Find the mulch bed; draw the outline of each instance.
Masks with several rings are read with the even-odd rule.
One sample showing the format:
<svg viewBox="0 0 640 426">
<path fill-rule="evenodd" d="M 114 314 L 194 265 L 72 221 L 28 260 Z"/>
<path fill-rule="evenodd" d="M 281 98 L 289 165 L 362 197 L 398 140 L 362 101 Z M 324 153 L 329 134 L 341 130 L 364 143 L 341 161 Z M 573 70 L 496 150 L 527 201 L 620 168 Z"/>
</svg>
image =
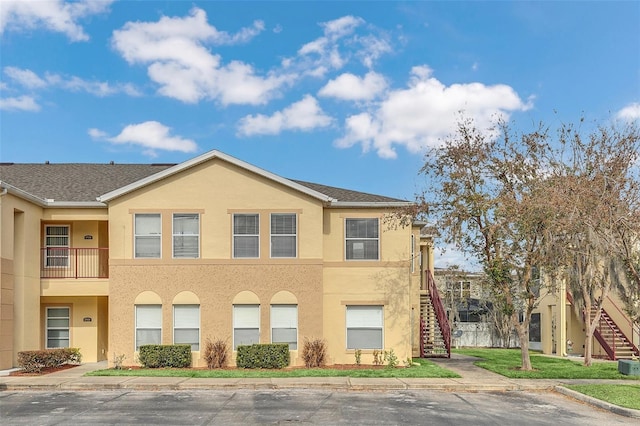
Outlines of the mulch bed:
<svg viewBox="0 0 640 426">
<path fill-rule="evenodd" d="M 22 370 L 14 371 L 8 374 L 11 376 L 40 376 L 60 371 L 62 371 L 73 368 L 79 366 L 75 364 L 64 364 L 56 367 L 43 368 L 40 372 L 29 373 Z"/>
</svg>

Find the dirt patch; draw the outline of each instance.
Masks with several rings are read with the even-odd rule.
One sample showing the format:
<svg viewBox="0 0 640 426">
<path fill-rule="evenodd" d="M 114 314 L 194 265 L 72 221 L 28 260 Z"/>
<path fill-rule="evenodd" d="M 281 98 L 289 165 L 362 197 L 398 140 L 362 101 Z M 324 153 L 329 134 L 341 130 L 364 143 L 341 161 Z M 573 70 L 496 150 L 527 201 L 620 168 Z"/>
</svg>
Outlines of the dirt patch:
<svg viewBox="0 0 640 426">
<path fill-rule="evenodd" d="M 39 376 L 48 374 L 73 368 L 79 366 L 75 364 L 65 364 L 55 367 L 43 368 L 40 372 L 30 373 L 22 370 L 14 371 L 9 374 L 11 376 Z"/>
</svg>

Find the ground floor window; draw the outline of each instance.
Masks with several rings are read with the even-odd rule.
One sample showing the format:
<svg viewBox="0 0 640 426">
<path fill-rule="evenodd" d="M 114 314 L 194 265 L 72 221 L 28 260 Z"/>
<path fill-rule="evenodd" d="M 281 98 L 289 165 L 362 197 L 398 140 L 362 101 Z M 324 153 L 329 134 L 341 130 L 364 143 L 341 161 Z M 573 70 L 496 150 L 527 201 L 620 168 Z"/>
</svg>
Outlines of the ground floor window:
<svg viewBox="0 0 640 426">
<path fill-rule="evenodd" d="M 271 321 L 272 343 L 287 343 L 290 350 L 297 350 L 297 337 L 298 315 L 298 305 L 271 305 Z"/>
<path fill-rule="evenodd" d="M 48 307 L 46 310 L 46 348 L 66 348 L 70 346 L 70 308 L 66 307 Z"/>
<path fill-rule="evenodd" d="M 233 347 L 235 351 L 239 345 L 249 345 L 259 343 L 260 331 L 260 314 L 259 305 L 233 305 Z"/>
<path fill-rule="evenodd" d="M 135 324 L 136 328 L 135 339 L 136 339 L 135 344 L 136 351 L 138 351 L 140 346 L 150 344 L 161 344 L 162 316 L 161 305 L 135 305 Z"/>
<path fill-rule="evenodd" d="M 346 311 L 346 319 L 347 349 L 383 349 L 383 306 L 347 306 Z"/>
<path fill-rule="evenodd" d="M 191 351 L 199 351 L 200 327 L 200 309 L 199 305 L 174 305 L 174 344 L 191 344 Z"/>
</svg>

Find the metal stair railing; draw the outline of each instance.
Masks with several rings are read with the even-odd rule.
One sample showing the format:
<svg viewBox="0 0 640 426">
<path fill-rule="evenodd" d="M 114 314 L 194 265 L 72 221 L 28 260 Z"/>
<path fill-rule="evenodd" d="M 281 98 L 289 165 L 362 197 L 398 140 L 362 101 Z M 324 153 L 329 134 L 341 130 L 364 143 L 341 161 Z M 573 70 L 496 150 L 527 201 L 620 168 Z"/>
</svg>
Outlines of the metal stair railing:
<svg viewBox="0 0 640 426">
<path fill-rule="evenodd" d="M 425 272 L 427 277 L 427 284 L 429 292 L 429 296 L 437 319 L 447 352 L 447 357 L 450 358 L 451 354 L 451 331 L 450 327 L 443 304 L 441 300 L 431 271 L 427 269 Z"/>
<path fill-rule="evenodd" d="M 616 360 L 617 358 L 615 353 L 616 343 L 616 335 L 620 336 L 619 338 L 631 347 L 636 356 L 640 355 L 639 350 L 614 321 L 604 308 L 602 308 L 599 322 L 593 334 L 596 339 L 605 351 L 610 360 Z M 602 326 L 603 320 L 605 325 L 604 330 L 611 331 L 611 344 L 607 341 L 603 334 L 603 328 Z M 567 291 L 566 296 L 568 301 L 573 305 L 573 298 L 570 292 Z M 591 324 L 587 324 L 585 311 L 583 309 L 582 314 L 582 319 L 586 326 Z M 612 304 L 617 307 L 613 300 L 609 299 Z"/>
</svg>

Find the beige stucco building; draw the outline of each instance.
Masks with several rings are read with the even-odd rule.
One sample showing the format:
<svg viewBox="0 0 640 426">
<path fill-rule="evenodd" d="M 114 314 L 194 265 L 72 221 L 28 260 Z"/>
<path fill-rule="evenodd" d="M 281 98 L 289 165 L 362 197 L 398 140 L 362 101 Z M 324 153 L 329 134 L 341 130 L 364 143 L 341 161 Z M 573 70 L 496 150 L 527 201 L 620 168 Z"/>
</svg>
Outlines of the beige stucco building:
<svg viewBox="0 0 640 426">
<path fill-rule="evenodd" d="M 226 339 L 233 350 L 238 344 L 280 342 L 290 344 L 292 364 L 303 364 L 300 354 L 305 338 L 325 338 L 331 363 L 353 363 L 355 349 L 362 349 L 362 361 L 369 364 L 374 350 L 393 350 L 400 360 L 420 354 L 420 313 L 427 289 L 425 272 L 433 267 L 431 238 L 420 233 L 422 223 L 398 224 L 395 212 L 412 204 L 403 200 L 286 179 L 217 151 L 212 151 L 180 164 L 0 164 L 0 319 L 0 369 L 16 366 L 18 351 L 68 346 L 80 348 L 84 361 L 110 360 L 123 355 L 125 365 L 136 364 L 136 348 L 145 343 L 191 343 L 194 365 L 203 365 L 203 350 L 207 339 Z"/>
</svg>

